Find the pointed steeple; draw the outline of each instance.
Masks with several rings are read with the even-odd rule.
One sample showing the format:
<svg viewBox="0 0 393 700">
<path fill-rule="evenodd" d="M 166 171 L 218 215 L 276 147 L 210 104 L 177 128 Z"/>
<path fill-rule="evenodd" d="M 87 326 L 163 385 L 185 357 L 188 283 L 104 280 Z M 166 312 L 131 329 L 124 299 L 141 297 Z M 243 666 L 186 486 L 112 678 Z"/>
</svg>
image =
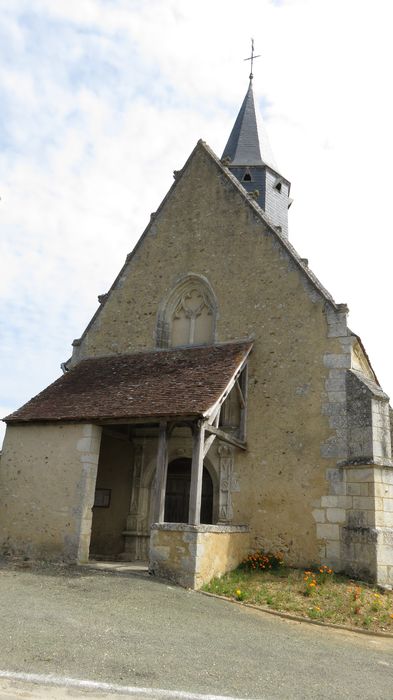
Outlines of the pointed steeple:
<svg viewBox="0 0 393 700">
<path fill-rule="evenodd" d="M 223 152 L 222 159 L 226 158 L 230 159 L 232 165 L 261 165 L 265 164 L 277 171 L 277 167 L 263 122 L 258 110 L 256 110 L 253 92 L 252 79 L 250 79 L 249 87 L 226 145 Z"/>
<path fill-rule="evenodd" d="M 279 173 L 264 125 L 254 101 L 251 71 L 249 86 L 222 156 L 222 161 L 264 211 L 272 226 L 284 235 L 288 236 L 288 209 L 292 202 L 289 196 L 290 188 L 290 183 Z"/>
</svg>

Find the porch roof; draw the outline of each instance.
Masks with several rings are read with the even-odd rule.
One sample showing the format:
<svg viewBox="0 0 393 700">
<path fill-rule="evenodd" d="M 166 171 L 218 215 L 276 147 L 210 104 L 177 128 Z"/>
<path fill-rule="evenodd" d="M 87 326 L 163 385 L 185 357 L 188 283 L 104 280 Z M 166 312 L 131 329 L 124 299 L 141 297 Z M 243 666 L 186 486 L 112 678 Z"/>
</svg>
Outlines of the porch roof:
<svg viewBox="0 0 393 700">
<path fill-rule="evenodd" d="M 249 340 L 215 345 L 161 350 L 86 359 L 78 364 L 19 409 L 3 419 L 8 423 L 74 421 L 96 421 L 149 418 L 204 416 L 216 404 L 251 350 L 252 344 Z"/>
</svg>

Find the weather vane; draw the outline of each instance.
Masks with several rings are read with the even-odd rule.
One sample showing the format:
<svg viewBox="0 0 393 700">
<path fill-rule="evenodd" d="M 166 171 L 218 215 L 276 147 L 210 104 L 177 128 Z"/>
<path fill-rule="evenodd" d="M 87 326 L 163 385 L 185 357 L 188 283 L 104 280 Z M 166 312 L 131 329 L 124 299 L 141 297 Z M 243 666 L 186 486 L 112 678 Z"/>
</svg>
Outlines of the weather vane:
<svg viewBox="0 0 393 700">
<path fill-rule="evenodd" d="M 255 40 L 251 39 L 251 56 L 243 60 L 247 61 L 250 60 L 251 62 L 251 68 L 249 78 L 251 81 L 253 78 L 253 63 L 254 59 L 255 59 L 261 56 L 262 55 L 254 55 L 254 41 Z"/>
</svg>

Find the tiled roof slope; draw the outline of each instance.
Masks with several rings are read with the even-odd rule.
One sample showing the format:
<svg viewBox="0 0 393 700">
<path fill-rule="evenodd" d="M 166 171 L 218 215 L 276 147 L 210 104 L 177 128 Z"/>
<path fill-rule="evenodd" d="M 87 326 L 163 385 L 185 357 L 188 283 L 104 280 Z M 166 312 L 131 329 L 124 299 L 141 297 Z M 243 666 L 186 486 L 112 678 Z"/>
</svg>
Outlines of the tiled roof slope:
<svg viewBox="0 0 393 700">
<path fill-rule="evenodd" d="M 25 422 L 83 421 L 90 420 L 153 418 L 167 416 L 201 416 L 219 399 L 231 379 L 251 349 L 251 342 L 237 342 L 218 345 L 143 352 L 131 355 L 115 355 L 84 360 L 15 412 L 3 419 L 8 423 Z"/>
</svg>

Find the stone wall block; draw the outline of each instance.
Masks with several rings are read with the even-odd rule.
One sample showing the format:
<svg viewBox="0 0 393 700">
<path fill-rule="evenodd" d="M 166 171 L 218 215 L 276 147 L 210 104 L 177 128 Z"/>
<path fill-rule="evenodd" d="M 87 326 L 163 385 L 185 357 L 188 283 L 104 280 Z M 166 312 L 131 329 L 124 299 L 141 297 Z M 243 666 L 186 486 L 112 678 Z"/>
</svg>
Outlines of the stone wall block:
<svg viewBox="0 0 393 700">
<path fill-rule="evenodd" d="M 325 367 L 335 369 L 341 368 L 342 369 L 350 368 L 351 364 L 351 359 L 349 354 L 342 354 L 326 353 L 323 359 Z"/>
<path fill-rule="evenodd" d="M 346 490 L 348 495 L 359 496 L 361 495 L 361 486 L 363 486 L 363 485 L 356 483 L 347 483 L 346 486 Z"/>
<path fill-rule="evenodd" d="M 338 523 L 340 524 L 345 522 L 346 520 L 346 512 L 348 512 L 344 509 L 336 508 L 327 508 L 326 512 L 327 520 L 331 523 Z"/>
<path fill-rule="evenodd" d="M 321 562 L 323 562 L 327 561 L 326 548 L 326 543 L 324 543 L 319 546 L 319 558 Z"/>
<path fill-rule="evenodd" d="M 384 483 L 375 483 L 374 485 L 370 484 L 370 496 L 374 495 L 378 497 L 385 498 L 393 498 L 393 485 L 388 484 Z"/>
<path fill-rule="evenodd" d="M 363 468 L 362 467 L 348 468 L 346 470 L 346 478 L 347 482 L 374 482 L 374 473 L 373 469 L 368 466 Z"/>
<path fill-rule="evenodd" d="M 359 511 L 349 510 L 347 514 L 347 524 L 349 528 L 356 530 L 359 528 L 367 528 L 371 525 L 374 526 L 374 511 Z"/>
<path fill-rule="evenodd" d="M 82 427 L 82 435 L 85 437 L 91 437 L 95 438 L 97 433 L 97 427 L 92 424 L 84 424 Z"/>
<path fill-rule="evenodd" d="M 329 425 L 331 428 L 335 428 L 339 431 L 346 431 L 347 425 L 347 419 L 345 410 L 341 410 L 343 404 L 332 404 L 332 406 L 339 406 L 340 410 L 335 411 L 333 414 L 329 416 Z"/>
<path fill-rule="evenodd" d="M 92 438 L 90 437 L 83 437 L 78 440 L 77 445 L 77 450 L 81 452 L 88 452 L 93 451 L 92 448 Z"/>
<path fill-rule="evenodd" d="M 373 513 L 369 512 L 369 522 L 370 526 L 381 527 L 389 527 L 393 525 L 393 513 L 388 513 L 384 511 L 376 511 Z"/>
<path fill-rule="evenodd" d="M 393 546 L 383 545 L 378 546 L 378 565 L 386 565 L 393 566 Z"/>
<path fill-rule="evenodd" d="M 332 542 L 326 542 L 326 557 L 333 567 L 333 568 L 337 568 L 337 564 L 341 559 L 341 549 L 339 540 Z"/>
<path fill-rule="evenodd" d="M 383 510 L 388 513 L 393 512 L 393 499 L 388 498 L 384 498 L 383 501 Z"/>
<path fill-rule="evenodd" d="M 325 383 L 325 387 L 328 392 L 340 392 L 340 396 L 342 396 L 341 392 L 345 392 L 345 374 L 341 373 L 337 378 L 337 376 L 333 377 L 329 376 Z"/>
<path fill-rule="evenodd" d="M 339 525 L 335 524 L 317 524 L 317 535 L 318 539 L 335 540 L 339 540 L 340 536 L 340 530 Z"/>
<path fill-rule="evenodd" d="M 330 416 L 332 420 L 336 417 L 341 418 L 346 418 L 346 407 L 345 403 L 341 402 L 334 402 L 330 403 L 326 403 L 322 404 L 321 411 L 322 415 Z"/>
<path fill-rule="evenodd" d="M 369 572 L 371 573 L 375 567 L 375 547 L 369 544 L 359 543 L 355 543 L 355 548 L 354 563 L 362 567 L 362 568 L 366 566 Z"/>
<path fill-rule="evenodd" d="M 347 453 L 346 448 L 346 442 L 343 440 L 339 441 L 334 437 L 321 445 L 320 452 L 322 457 L 329 459 L 334 459 L 338 460 L 341 459 L 345 459 Z"/>
<path fill-rule="evenodd" d="M 353 510 L 370 510 L 372 511 L 377 510 L 383 510 L 383 499 L 379 498 L 365 497 L 353 497 Z"/>
<path fill-rule="evenodd" d="M 343 526 L 341 532 L 341 537 L 344 544 L 360 544 L 361 546 L 365 546 L 371 544 L 375 545 L 378 541 L 378 532 L 375 528 L 363 527 L 362 526 L 356 527 L 352 525 Z"/>
<path fill-rule="evenodd" d="M 377 579 L 378 583 L 382 586 L 386 585 L 391 586 L 393 579 L 393 567 L 378 564 L 377 569 Z M 389 570 L 392 571 L 389 576 Z"/>
<path fill-rule="evenodd" d="M 328 399 L 330 403 L 344 403 L 346 399 L 346 392 L 343 390 L 334 390 L 336 389 L 331 390 L 327 388 L 327 393 Z"/>
<path fill-rule="evenodd" d="M 344 478 L 344 474 L 342 469 L 328 469 L 326 472 L 327 479 L 329 483 L 329 495 L 346 495 L 346 484 Z"/>
<path fill-rule="evenodd" d="M 82 453 L 80 456 L 80 462 L 87 465 L 91 464 L 92 465 L 96 465 L 97 463 L 97 453 L 93 453 L 87 452 L 86 453 Z"/>
<path fill-rule="evenodd" d="M 315 522 L 319 523 L 323 523 L 326 522 L 326 511 L 323 509 L 314 509 L 312 512 Z"/>
<path fill-rule="evenodd" d="M 388 484 L 393 485 L 393 469 L 388 468 L 384 468 L 382 472 L 382 482 Z"/>
<path fill-rule="evenodd" d="M 321 496 L 321 506 L 328 508 L 341 508 L 348 509 L 352 507 L 352 500 L 353 500 L 351 496 L 333 495 L 327 496 Z"/>
</svg>

